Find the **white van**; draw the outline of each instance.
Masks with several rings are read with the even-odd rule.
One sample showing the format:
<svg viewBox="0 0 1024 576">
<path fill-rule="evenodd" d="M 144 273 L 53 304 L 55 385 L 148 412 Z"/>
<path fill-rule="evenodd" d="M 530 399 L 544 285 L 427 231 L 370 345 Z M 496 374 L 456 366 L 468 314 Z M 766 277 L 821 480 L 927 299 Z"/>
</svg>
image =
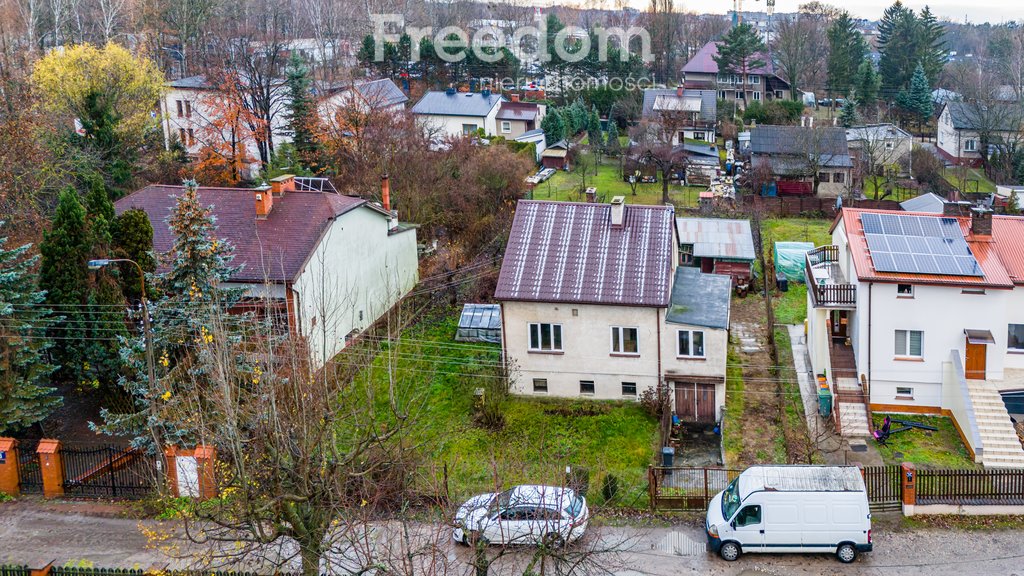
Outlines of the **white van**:
<svg viewBox="0 0 1024 576">
<path fill-rule="evenodd" d="M 872 551 L 871 518 L 865 486 L 860 471 L 855 467 L 799 466 L 754 466 L 744 471 L 710 502 L 706 519 L 706 530 L 710 549 L 728 561 L 736 560 L 742 553 L 763 552 L 794 552 L 833 553 L 844 563 L 853 562 L 858 553 Z"/>
</svg>

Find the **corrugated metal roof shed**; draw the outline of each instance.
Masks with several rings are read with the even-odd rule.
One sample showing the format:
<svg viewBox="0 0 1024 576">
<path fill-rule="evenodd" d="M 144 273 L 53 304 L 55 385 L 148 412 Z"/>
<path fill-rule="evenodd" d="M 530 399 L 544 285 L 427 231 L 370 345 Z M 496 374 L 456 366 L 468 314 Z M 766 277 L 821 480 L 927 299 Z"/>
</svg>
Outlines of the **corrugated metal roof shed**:
<svg viewBox="0 0 1024 576">
<path fill-rule="evenodd" d="M 666 321 L 670 323 L 723 329 L 727 329 L 729 325 L 732 278 L 726 275 L 702 273 L 698 268 L 681 266 L 676 269 L 670 304 L 666 316 Z"/>
<path fill-rule="evenodd" d="M 695 257 L 723 258 L 750 261 L 756 257 L 749 220 L 716 219 L 712 218 L 676 218 L 676 228 L 680 244 L 693 244 Z"/>
<path fill-rule="evenodd" d="M 929 192 L 900 203 L 901 208 L 905 211 L 912 212 L 921 212 L 937 214 L 942 214 L 944 210 L 945 199 L 933 193 Z"/>
<path fill-rule="evenodd" d="M 464 307 L 460 318 L 455 338 L 455 341 L 501 343 L 501 309 L 499 304 L 482 304 L 466 303 Z"/>
</svg>

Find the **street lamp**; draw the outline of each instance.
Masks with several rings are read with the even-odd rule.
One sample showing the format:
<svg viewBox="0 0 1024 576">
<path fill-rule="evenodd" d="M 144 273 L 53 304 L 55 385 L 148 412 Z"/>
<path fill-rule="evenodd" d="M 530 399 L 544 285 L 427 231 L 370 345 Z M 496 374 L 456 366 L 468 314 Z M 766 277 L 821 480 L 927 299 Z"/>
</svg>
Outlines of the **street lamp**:
<svg viewBox="0 0 1024 576">
<path fill-rule="evenodd" d="M 145 354 L 148 372 L 149 392 L 153 394 L 156 386 L 155 367 L 150 321 L 145 288 L 145 275 L 141 265 L 132 259 L 122 258 L 116 259 L 99 259 L 89 260 L 87 264 L 89 270 L 97 271 L 113 263 L 125 262 L 133 264 L 137 269 L 140 276 L 141 302 L 143 317 L 143 323 L 145 350 Z M 155 443 L 155 449 L 159 451 L 160 447 L 159 439 L 156 430 L 154 417 L 151 429 Z M 151 416 L 155 416 L 155 403 L 151 400 L 150 405 Z"/>
</svg>

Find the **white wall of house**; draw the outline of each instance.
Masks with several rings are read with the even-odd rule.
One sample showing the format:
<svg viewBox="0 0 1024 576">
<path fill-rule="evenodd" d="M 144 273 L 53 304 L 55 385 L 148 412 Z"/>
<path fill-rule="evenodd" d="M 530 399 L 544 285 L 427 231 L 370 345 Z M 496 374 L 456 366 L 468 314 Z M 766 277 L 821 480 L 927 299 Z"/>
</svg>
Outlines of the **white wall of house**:
<svg viewBox="0 0 1024 576">
<path fill-rule="evenodd" d="M 320 363 L 344 349 L 346 336 L 354 330 L 363 330 L 385 313 L 416 284 L 418 277 L 418 262 L 415 229 L 388 235 L 388 219 L 382 214 L 368 207 L 361 207 L 343 214 L 332 223 L 294 284 L 301 333 L 308 338 L 313 358 Z"/>
<path fill-rule="evenodd" d="M 432 131 L 439 132 L 441 136 L 458 137 L 464 135 L 464 125 L 470 124 L 475 125 L 477 129 L 483 128 L 488 135 L 501 135 L 498 131 L 495 115 L 496 116 L 498 109 L 496 104 L 486 116 L 470 116 L 436 115 L 418 114 L 417 117 L 422 126 Z"/>
<path fill-rule="evenodd" d="M 512 391 L 517 394 L 580 397 L 580 381 L 593 381 L 595 390 L 591 397 L 599 399 L 636 399 L 622 394 L 622 382 L 636 383 L 637 395 L 659 383 L 658 362 L 659 354 L 658 335 L 665 309 L 621 306 L 506 301 L 502 303 L 504 320 L 502 338 L 510 366 L 514 369 Z M 531 323 L 561 324 L 562 352 L 530 352 L 529 347 L 529 327 Z M 638 354 L 634 356 L 614 355 L 611 351 L 611 326 L 638 328 Z M 547 393 L 534 393 L 534 379 L 547 380 Z"/>
<path fill-rule="evenodd" d="M 728 334 L 727 330 L 665 323 L 665 309 L 621 306 L 506 301 L 502 303 L 504 319 L 503 342 L 513 373 L 512 391 L 517 394 L 604 399 L 634 399 L 645 390 L 657 386 L 662 375 L 685 382 L 686 376 L 725 377 Z M 529 351 L 529 327 L 531 323 L 557 324 L 561 326 L 562 350 L 558 352 Z M 704 331 L 705 358 L 684 358 L 677 355 L 678 330 Z M 612 352 L 612 327 L 638 328 L 638 353 L 632 356 Z M 717 416 L 725 401 L 724 383 L 716 387 Z M 637 395 L 623 395 L 623 382 L 635 383 Z M 581 381 L 594 383 L 594 394 L 581 394 Z M 535 391 L 535 379 L 546 383 L 546 391 Z"/>
</svg>

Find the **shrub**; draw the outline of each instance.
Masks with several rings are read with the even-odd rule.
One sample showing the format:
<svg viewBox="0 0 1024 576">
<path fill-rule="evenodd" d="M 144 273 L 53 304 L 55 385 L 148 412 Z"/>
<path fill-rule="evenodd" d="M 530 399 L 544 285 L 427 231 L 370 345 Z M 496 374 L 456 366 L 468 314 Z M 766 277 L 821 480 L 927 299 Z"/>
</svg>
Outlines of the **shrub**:
<svg viewBox="0 0 1024 576">
<path fill-rule="evenodd" d="M 580 495 L 585 496 L 589 489 L 590 472 L 588 468 L 580 467 L 573 467 L 567 474 L 566 481 L 566 485 L 570 488 L 576 491 Z"/>
<path fill-rule="evenodd" d="M 606 503 L 614 500 L 618 492 L 618 480 L 616 476 L 610 473 L 605 475 L 602 481 L 602 495 Z"/>
<path fill-rule="evenodd" d="M 670 404 L 670 394 L 667 386 L 658 386 L 645 389 L 640 395 L 639 401 L 644 410 L 653 417 L 660 420 L 669 408 Z"/>
</svg>

